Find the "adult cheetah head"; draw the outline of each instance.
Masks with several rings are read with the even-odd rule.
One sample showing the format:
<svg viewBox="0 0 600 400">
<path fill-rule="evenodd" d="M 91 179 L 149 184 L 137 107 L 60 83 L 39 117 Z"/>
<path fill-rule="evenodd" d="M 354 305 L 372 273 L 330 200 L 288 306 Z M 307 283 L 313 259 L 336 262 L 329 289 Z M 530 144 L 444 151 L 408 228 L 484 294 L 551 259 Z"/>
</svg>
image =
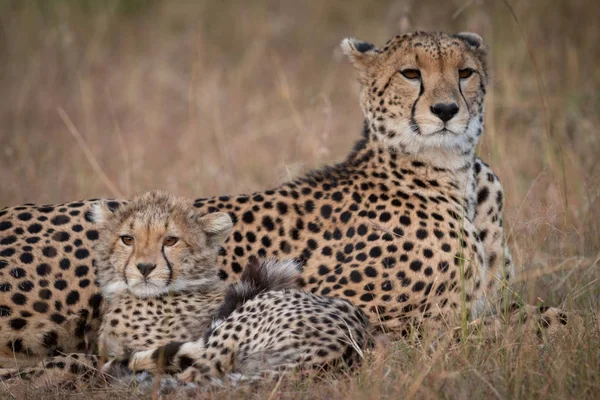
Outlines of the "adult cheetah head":
<svg viewBox="0 0 600 400">
<path fill-rule="evenodd" d="M 219 281 L 216 261 L 219 245 L 226 239 L 232 228 L 232 221 L 228 213 L 215 213 L 204 215 L 199 215 L 191 202 L 164 192 L 156 191 L 142 194 L 113 212 L 101 202 L 97 204 L 93 210 L 93 219 L 99 224 L 100 238 L 97 247 L 98 263 L 98 278 L 103 294 L 108 297 L 127 290 L 138 297 L 154 297 L 186 289 L 196 289 L 214 284 Z"/>
<path fill-rule="evenodd" d="M 387 42 L 383 49 L 378 49 L 374 45 L 351 38 L 344 39 L 340 47 L 358 70 L 361 87 L 361 106 L 368 122 L 372 138 L 398 150 L 411 154 L 428 155 L 440 164 L 452 164 L 452 159 L 444 160 L 449 155 L 466 155 L 472 152 L 482 131 L 483 99 L 487 82 L 486 59 L 486 49 L 478 35 L 471 33 L 461 33 L 454 35 L 439 33 L 417 32 L 396 37 Z M 439 165 L 446 168 L 454 165 Z"/>
</svg>

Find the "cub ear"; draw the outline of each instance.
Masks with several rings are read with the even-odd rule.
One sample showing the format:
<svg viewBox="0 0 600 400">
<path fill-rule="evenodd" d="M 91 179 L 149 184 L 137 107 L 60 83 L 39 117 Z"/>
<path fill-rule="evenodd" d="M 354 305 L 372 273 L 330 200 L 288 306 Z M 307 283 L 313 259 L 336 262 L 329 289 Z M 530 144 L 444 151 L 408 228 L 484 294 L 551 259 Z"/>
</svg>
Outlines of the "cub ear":
<svg viewBox="0 0 600 400">
<path fill-rule="evenodd" d="M 217 212 L 213 213 L 207 214 L 198 219 L 198 221 L 204 231 L 207 235 L 210 243 L 214 245 L 222 244 L 229 235 L 233 227 L 233 223 L 229 214 L 221 212 Z"/>
<path fill-rule="evenodd" d="M 469 32 L 461 32 L 454 35 L 454 36 L 461 39 L 471 46 L 477 49 L 483 46 L 483 41 L 482 37 L 475 33 Z"/>
<path fill-rule="evenodd" d="M 375 63 L 380 54 L 380 50 L 376 48 L 373 44 L 359 40 L 355 38 L 344 38 L 340 44 L 343 54 L 347 56 L 355 67 L 360 71 L 365 71 Z"/>
<path fill-rule="evenodd" d="M 92 204 L 91 208 L 88 212 L 89 220 L 96 224 L 103 225 L 107 222 L 108 219 L 114 215 L 114 211 L 116 211 L 116 208 L 112 208 L 104 201 L 99 201 L 93 204 Z"/>
</svg>

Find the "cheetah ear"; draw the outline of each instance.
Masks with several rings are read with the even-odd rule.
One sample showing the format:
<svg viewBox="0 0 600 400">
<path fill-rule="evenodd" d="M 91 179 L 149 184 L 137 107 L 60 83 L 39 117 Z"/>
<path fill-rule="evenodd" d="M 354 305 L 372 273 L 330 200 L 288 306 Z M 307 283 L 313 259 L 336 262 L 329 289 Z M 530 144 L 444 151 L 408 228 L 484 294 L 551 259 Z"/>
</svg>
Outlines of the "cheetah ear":
<svg viewBox="0 0 600 400">
<path fill-rule="evenodd" d="M 483 41 L 482 37 L 475 33 L 467 32 L 461 32 L 454 35 L 454 36 L 461 39 L 474 48 L 477 49 L 483 46 Z"/>
<path fill-rule="evenodd" d="M 373 44 L 353 38 L 346 38 L 342 40 L 341 45 L 340 44 L 343 53 L 347 56 L 355 67 L 361 72 L 365 71 L 375 63 L 380 54 L 380 50 L 376 48 Z"/>
<path fill-rule="evenodd" d="M 110 217 L 114 215 L 114 210 L 104 201 L 98 201 L 92 205 L 89 214 L 89 218 L 94 224 L 104 225 Z"/>
<path fill-rule="evenodd" d="M 221 212 L 217 212 L 213 213 L 207 214 L 199 218 L 198 221 L 204 231 L 207 235 L 211 244 L 215 245 L 223 243 L 230 233 L 233 227 L 233 223 L 229 214 Z"/>
</svg>

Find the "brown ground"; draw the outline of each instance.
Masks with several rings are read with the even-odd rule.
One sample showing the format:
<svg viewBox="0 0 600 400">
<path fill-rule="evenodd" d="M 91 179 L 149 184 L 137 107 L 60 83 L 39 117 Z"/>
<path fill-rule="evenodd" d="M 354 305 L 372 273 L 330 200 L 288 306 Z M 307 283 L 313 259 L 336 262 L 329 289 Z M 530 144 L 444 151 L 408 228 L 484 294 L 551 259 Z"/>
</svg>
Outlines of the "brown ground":
<svg viewBox="0 0 600 400">
<path fill-rule="evenodd" d="M 518 0 L 310 1 L 168 1 L 117 0 L 106 3 L 93 0 L 1 1 L 0 8 L 0 206 L 29 202 L 48 203 L 94 197 L 127 196 L 155 187 L 192 197 L 246 192 L 268 188 L 322 164 L 342 159 L 360 133 L 362 116 L 358 106 L 358 86 L 352 69 L 342 58 L 337 46 L 344 36 L 356 36 L 380 45 L 397 33 L 418 29 L 479 32 L 491 48 L 492 81 L 487 101 L 486 133 L 479 151 L 503 180 L 507 197 L 506 221 L 513 253 L 520 270 L 518 289 L 527 301 L 579 310 L 590 322 L 600 303 L 600 114 L 600 30 L 597 22 L 600 6 L 593 0 Z M 331 376 L 322 381 L 284 382 L 263 387 L 246 395 L 256 398 L 594 398 L 600 397 L 600 344 L 597 324 L 590 324 L 584 336 L 537 348 L 510 341 L 490 346 L 475 343 L 449 346 L 434 352 L 403 342 L 387 344 L 378 361 L 349 377 Z M 78 393 L 55 389 L 29 392 L 24 388 L 16 397 L 132 398 L 132 394 L 108 388 Z M 236 398 L 239 393 L 224 390 L 214 398 Z M 11 396 L 0 388 L 0 396 Z"/>
</svg>

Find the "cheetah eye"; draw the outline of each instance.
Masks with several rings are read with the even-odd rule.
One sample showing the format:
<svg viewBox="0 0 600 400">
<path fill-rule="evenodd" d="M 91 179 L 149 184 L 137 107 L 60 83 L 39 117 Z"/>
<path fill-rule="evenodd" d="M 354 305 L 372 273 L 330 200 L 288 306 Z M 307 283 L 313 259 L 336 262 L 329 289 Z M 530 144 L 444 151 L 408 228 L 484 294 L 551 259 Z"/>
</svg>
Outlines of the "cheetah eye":
<svg viewBox="0 0 600 400">
<path fill-rule="evenodd" d="M 134 239 L 132 236 L 124 235 L 122 237 L 121 235 L 121 240 L 126 246 L 130 246 L 133 245 Z"/>
<path fill-rule="evenodd" d="M 462 79 L 466 79 L 470 77 L 474 72 L 471 68 L 466 68 L 464 69 L 460 69 L 459 72 L 459 78 Z"/>
<path fill-rule="evenodd" d="M 164 246 L 170 247 L 176 244 L 179 240 L 179 238 L 171 236 L 168 237 L 164 239 Z"/>
<path fill-rule="evenodd" d="M 406 78 L 410 80 L 413 80 L 420 79 L 421 75 L 419 70 L 417 69 L 405 69 L 400 71 L 402 75 Z"/>
</svg>

